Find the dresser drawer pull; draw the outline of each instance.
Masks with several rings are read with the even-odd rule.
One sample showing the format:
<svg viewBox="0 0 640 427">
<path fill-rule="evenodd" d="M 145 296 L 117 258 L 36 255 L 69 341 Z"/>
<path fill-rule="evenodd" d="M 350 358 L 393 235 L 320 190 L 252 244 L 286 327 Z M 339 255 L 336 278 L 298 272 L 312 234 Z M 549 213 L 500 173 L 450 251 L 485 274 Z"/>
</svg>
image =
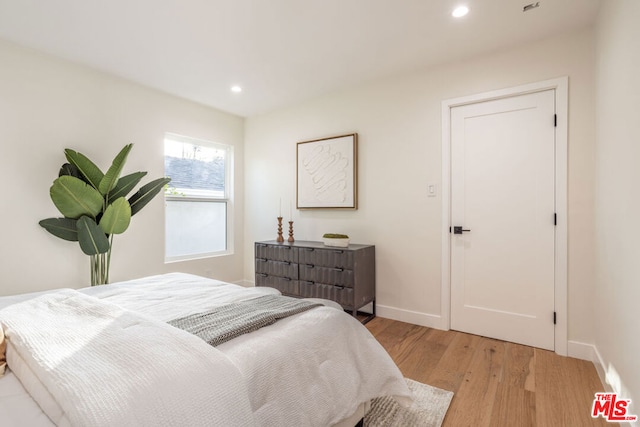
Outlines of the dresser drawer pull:
<svg viewBox="0 0 640 427">
<path fill-rule="evenodd" d="M 315 285 L 315 282 L 311 281 L 305 281 L 305 284 L 310 285 Z"/>
<path fill-rule="evenodd" d="M 258 244 L 255 246 L 260 247 L 268 247 L 268 245 L 264 244 Z"/>
<path fill-rule="evenodd" d="M 312 252 L 316 249 L 312 248 L 305 248 L 305 250 L 309 252 Z"/>
<path fill-rule="evenodd" d="M 305 267 L 308 268 L 314 268 L 314 265 L 310 264 L 306 264 Z"/>
<path fill-rule="evenodd" d="M 333 268 L 334 271 L 343 272 L 344 270 L 344 268 L 339 268 L 335 267 L 337 268 Z"/>
<path fill-rule="evenodd" d="M 346 287 L 337 285 L 334 287 L 340 290 L 344 290 L 344 288 Z"/>
<path fill-rule="evenodd" d="M 283 280 L 287 281 L 291 281 L 292 279 L 288 277 L 284 277 Z"/>
<path fill-rule="evenodd" d="M 268 275 L 263 273 L 259 273 L 257 274 L 261 277 L 268 277 Z"/>
<path fill-rule="evenodd" d="M 267 262 L 267 259 L 265 258 L 256 258 L 256 261 L 261 262 Z"/>
<path fill-rule="evenodd" d="M 345 252 L 342 250 L 333 250 L 334 254 L 335 253 L 341 254 Z"/>
<path fill-rule="evenodd" d="M 289 246 L 285 246 L 284 249 L 289 250 L 291 250 L 291 247 Z"/>
</svg>

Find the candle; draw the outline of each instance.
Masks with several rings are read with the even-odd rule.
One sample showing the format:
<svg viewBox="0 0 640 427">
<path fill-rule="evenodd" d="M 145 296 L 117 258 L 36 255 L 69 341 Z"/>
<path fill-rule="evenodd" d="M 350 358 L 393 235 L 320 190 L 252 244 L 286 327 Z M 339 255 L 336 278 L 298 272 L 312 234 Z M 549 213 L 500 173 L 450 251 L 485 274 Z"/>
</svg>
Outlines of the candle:
<svg viewBox="0 0 640 427">
<path fill-rule="evenodd" d="M 282 206 L 281 199 L 280 197 L 279 204 L 279 217 L 282 217 Z"/>
<path fill-rule="evenodd" d="M 292 202 L 290 199 L 290 214 L 289 216 L 291 221 L 292 219 Z"/>
</svg>

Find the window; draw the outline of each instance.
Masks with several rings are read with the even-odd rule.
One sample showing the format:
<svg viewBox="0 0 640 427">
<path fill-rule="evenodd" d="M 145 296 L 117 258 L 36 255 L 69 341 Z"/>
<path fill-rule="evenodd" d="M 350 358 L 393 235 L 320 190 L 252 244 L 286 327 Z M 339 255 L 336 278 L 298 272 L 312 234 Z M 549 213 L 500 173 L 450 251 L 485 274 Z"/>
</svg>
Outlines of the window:
<svg viewBox="0 0 640 427">
<path fill-rule="evenodd" d="M 229 253 L 229 222 L 230 168 L 232 157 L 232 146 L 172 134 L 165 134 L 164 146 L 165 175 L 172 179 L 165 191 L 165 262 L 198 258 Z"/>
</svg>

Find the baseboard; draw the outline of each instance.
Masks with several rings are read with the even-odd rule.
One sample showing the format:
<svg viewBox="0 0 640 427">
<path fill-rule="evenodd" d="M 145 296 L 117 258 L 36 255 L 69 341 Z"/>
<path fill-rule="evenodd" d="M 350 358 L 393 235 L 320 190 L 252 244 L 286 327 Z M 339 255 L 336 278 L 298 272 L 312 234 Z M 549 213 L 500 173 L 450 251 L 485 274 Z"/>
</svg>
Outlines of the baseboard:
<svg viewBox="0 0 640 427">
<path fill-rule="evenodd" d="M 238 285 L 245 287 L 255 287 L 255 282 L 248 280 L 242 279 L 244 280 L 235 281 L 231 283 Z"/>
<path fill-rule="evenodd" d="M 605 388 L 605 392 L 616 392 L 620 393 L 620 390 L 615 390 L 612 384 L 608 380 L 604 362 L 596 346 L 592 346 L 593 350 L 593 357 L 592 361 L 595 367 L 599 377 L 601 381 Z"/>
<path fill-rule="evenodd" d="M 568 341 L 568 356 L 590 361 L 593 363 L 604 389 L 599 391 L 615 393 L 625 398 L 629 398 L 627 389 L 613 366 L 607 368 L 603 359 L 595 345 L 587 344 L 574 341 Z M 630 414 L 637 415 L 634 408 L 633 399 L 628 409 Z M 623 423 L 619 425 L 634 427 L 640 425 L 637 423 Z"/>
<path fill-rule="evenodd" d="M 606 365 L 596 346 L 593 346 L 594 356 L 593 362 L 606 392 L 611 392 L 616 393 L 623 398 L 628 399 L 632 399 L 628 407 L 628 414 L 639 415 L 638 410 L 639 407 L 631 395 L 629 390 L 623 382 L 622 379 L 613 365 Z M 640 421 L 634 422 L 621 422 L 620 426 L 636 427 L 640 426 Z"/>
<path fill-rule="evenodd" d="M 596 354 L 596 350 L 594 345 L 575 341 L 568 341 L 567 346 L 567 356 L 584 360 L 590 361 L 596 364 L 595 356 Z"/>
<path fill-rule="evenodd" d="M 443 329 L 441 316 L 407 310 L 376 304 L 376 314 L 377 316 L 399 321 L 427 327 L 439 329 Z"/>
</svg>

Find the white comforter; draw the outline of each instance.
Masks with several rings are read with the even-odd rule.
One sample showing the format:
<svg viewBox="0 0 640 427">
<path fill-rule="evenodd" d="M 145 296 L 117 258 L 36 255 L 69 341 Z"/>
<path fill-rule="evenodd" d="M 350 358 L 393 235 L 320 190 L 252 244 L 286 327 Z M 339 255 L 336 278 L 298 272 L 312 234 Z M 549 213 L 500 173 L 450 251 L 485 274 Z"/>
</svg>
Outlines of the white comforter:
<svg viewBox="0 0 640 427">
<path fill-rule="evenodd" d="M 86 426 L 166 426 L 207 424 L 223 426 L 235 425 L 250 426 L 255 425 L 243 379 L 226 356 L 196 337 L 172 327 L 165 323 L 69 289 L 47 294 L 4 309 L 0 315 L 6 332 L 8 364 L 52 421 L 59 425 Z"/>
<path fill-rule="evenodd" d="M 212 370 L 230 372 L 230 376 L 239 375 L 230 389 L 225 382 L 209 381 L 202 374 L 197 381 L 181 378 L 195 387 L 212 391 L 212 398 L 224 400 L 211 402 L 210 406 L 219 412 L 225 405 L 223 393 L 235 399 L 241 408 L 233 411 L 239 416 L 226 426 L 243 425 L 247 414 L 242 408 L 244 398 L 250 406 L 249 413 L 258 426 L 330 426 L 351 415 L 359 404 L 381 395 L 395 395 L 404 403 L 410 402 L 410 393 L 399 371 L 384 350 L 364 327 L 344 312 L 327 307 L 321 307 L 279 321 L 275 324 L 235 339 L 208 351 L 216 354 L 216 367 Z M 274 290 L 267 288 L 245 288 L 195 276 L 176 273 L 80 290 L 85 294 L 95 297 L 103 301 L 160 321 L 164 321 L 199 312 L 215 306 L 252 298 Z M 214 425 L 211 419 L 203 419 L 199 422 L 179 422 L 172 425 Z M 217 355 L 225 356 L 218 365 Z M 0 318 L 6 316 L 0 309 Z M 244 392 L 237 388 L 247 387 Z M 180 335 L 188 334 L 175 330 Z M 164 344 L 171 346 L 172 340 Z"/>
</svg>

